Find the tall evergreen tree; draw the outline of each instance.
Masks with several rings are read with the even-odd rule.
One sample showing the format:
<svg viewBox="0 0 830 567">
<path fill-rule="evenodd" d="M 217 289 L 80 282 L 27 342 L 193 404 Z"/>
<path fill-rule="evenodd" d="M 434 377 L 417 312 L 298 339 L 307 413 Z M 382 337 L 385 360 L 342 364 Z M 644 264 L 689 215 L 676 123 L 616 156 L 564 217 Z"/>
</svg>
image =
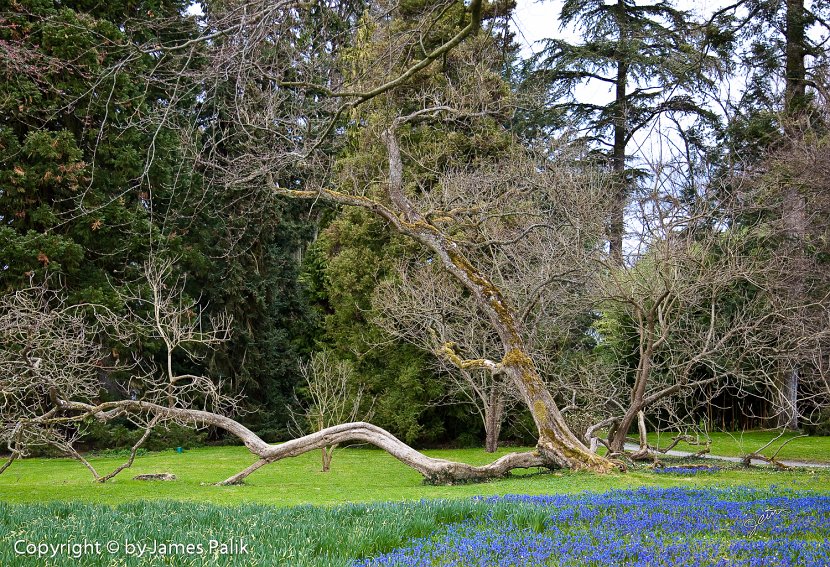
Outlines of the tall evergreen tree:
<svg viewBox="0 0 830 567">
<path fill-rule="evenodd" d="M 530 125 L 549 131 L 580 130 L 583 139 L 614 170 L 616 186 L 615 206 L 609 221 L 609 240 L 611 254 L 618 263 L 622 263 L 626 203 L 642 173 L 630 159 L 629 146 L 635 136 L 652 125 L 657 117 L 667 114 L 674 118 L 697 117 L 711 122 L 714 118 L 699 95 L 713 86 L 712 75 L 718 67 L 718 58 L 701 47 L 702 35 L 689 12 L 676 8 L 673 1 L 646 2 L 631 0 L 618 0 L 608 3 L 603 0 L 565 0 L 559 18 L 563 28 L 573 26 L 580 32 L 582 42 L 574 43 L 559 39 L 547 39 L 543 50 L 531 60 L 524 79 L 531 90 L 542 84 L 547 89 L 544 107 Z M 612 100 L 601 102 L 606 88 L 612 92 Z"/>
<path fill-rule="evenodd" d="M 19 2 L 0 4 L 4 24 L 0 29 L 0 43 L 4 52 L 0 85 L 0 214 L 0 288 L 16 288 L 46 273 L 57 275 L 78 300 L 114 302 L 109 278 L 120 280 L 135 276 L 133 268 L 147 256 L 151 242 L 159 236 L 147 206 L 149 193 L 168 191 L 176 183 L 176 143 L 168 131 L 148 132 L 136 125 L 134 119 L 146 114 L 165 94 L 141 88 L 140 75 L 154 64 L 153 57 L 134 51 L 132 32 L 147 33 L 142 23 L 155 14 L 161 16 L 180 15 L 177 35 L 188 28 L 182 2 L 164 1 L 145 5 Z M 156 160 L 148 160 L 146 147 L 156 147 Z"/>
</svg>

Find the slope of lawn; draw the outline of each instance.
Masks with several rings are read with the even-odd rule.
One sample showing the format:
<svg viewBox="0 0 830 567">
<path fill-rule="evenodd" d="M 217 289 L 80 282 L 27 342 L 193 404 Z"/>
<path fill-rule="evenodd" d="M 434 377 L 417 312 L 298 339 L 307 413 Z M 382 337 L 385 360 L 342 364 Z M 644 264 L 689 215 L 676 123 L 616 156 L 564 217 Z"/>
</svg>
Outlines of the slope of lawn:
<svg viewBox="0 0 830 567">
<path fill-rule="evenodd" d="M 112 504 L 141 500 L 167 499 L 228 504 L 252 503 L 285 506 L 304 504 L 329 505 L 348 502 L 419 500 L 426 498 L 461 498 L 480 495 L 569 493 L 586 490 L 596 491 L 644 486 L 690 486 L 709 485 L 765 487 L 771 484 L 796 489 L 819 489 L 830 484 L 830 471 L 802 472 L 778 472 L 763 468 L 725 470 L 710 476 L 659 475 L 645 469 L 601 476 L 585 473 L 532 474 L 538 470 L 518 471 L 513 478 L 486 483 L 451 486 L 428 486 L 423 484 L 420 475 L 380 450 L 358 448 L 336 451 L 331 472 L 320 473 L 319 453 L 314 452 L 268 465 L 255 473 L 241 486 L 218 487 L 212 485 L 251 464 L 254 459 L 243 447 L 214 447 L 187 450 L 182 455 L 171 450 L 143 455 L 136 459 L 135 465 L 104 485 L 93 483 L 90 473 L 78 462 L 68 459 L 27 459 L 15 462 L 0 478 L 0 501 L 11 503 L 66 501 Z M 446 451 L 428 451 L 429 455 L 475 463 L 484 463 L 494 458 L 478 448 Z M 178 476 L 174 482 L 138 481 L 131 479 L 137 474 L 169 472 Z M 117 466 L 124 457 L 93 457 L 89 459 L 102 473 Z"/>
</svg>

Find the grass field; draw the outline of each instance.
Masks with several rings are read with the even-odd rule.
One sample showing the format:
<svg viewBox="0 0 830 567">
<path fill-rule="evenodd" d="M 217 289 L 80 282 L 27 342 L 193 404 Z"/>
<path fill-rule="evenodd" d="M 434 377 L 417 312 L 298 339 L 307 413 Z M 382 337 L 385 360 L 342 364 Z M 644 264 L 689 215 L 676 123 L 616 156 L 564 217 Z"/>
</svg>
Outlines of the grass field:
<svg viewBox="0 0 830 567">
<path fill-rule="evenodd" d="M 830 437 L 803 437 L 790 441 L 799 434 L 793 433 L 787 433 L 763 451 L 765 455 L 772 456 L 780 446 L 781 449 L 777 456 L 778 459 L 823 463 L 830 463 Z M 716 455 L 731 456 L 740 456 L 757 450 L 777 437 L 780 432 L 774 431 L 750 431 L 746 432 L 727 433 L 717 432 L 709 434 L 712 440 L 711 453 Z M 675 433 L 649 433 L 649 443 L 655 446 L 665 447 L 671 443 Z M 676 450 L 694 452 L 698 451 L 702 447 L 690 445 L 681 441 L 675 448 Z"/>
<path fill-rule="evenodd" d="M 724 471 L 712 478 L 689 478 L 657 475 L 644 469 L 601 476 L 585 473 L 532 474 L 540 471 L 519 472 L 512 478 L 487 483 L 452 486 L 427 486 L 422 483 L 420 475 L 380 450 L 359 448 L 339 450 L 335 455 L 330 473 L 320 473 L 319 453 L 315 452 L 272 464 L 257 471 L 241 486 L 218 487 L 212 485 L 253 462 L 251 455 L 243 447 L 218 447 L 188 450 L 181 454 L 171 450 L 140 456 L 132 467 L 105 485 L 95 484 L 87 470 L 75 461 L 67 459 L 28 459 L 16 462 L 0 478 L 0 502 L 25 503 L 75 500 L 90 503 L 116 504 L 139 500 L 169 499 L 228 504 L 253 503 L 286 506 L 305 504 L 328 505 L 350 502 L 397 501 L 430 498 L 462 498 L 475 495 L 572 493 L 585 490 L 596 491 L 644 486 L 689 486 L 708 485 L 765 487 L 770 484 L 797 489 L 819 489 L 830 484 L 830 472 L 778 472 L 765 469 L 734 470 Z M 484 463 L 494 458 L 478 448 L 446 451 L 427 451 L 429 455 L 475 463 Z M 173 482 L 152 482 L 131 480 L 136 474 L 170 472 L 179 478 Z M 89 460 L 102 471 L 115 467 L 123 458 L 93 457 Z"/>
<path fill-rule="evenodd" d="M 403 503 L 350 504 L 333 507 L 310 506 L 280 507 L 246 504 L 233 507 L 164 501 L 127 503 L 114 507 L 66 502 L 20 505 L 0 504 L 0 565 L 11 567 L 33 565 L 66 566 L 79 564 L 91 567 L 114 565 L 238 566 L 359 567 L 513 566 L 532 567 L 548 565 L 595 566 L 779 566 L 820 567 L 830 561 L 830 496 L 802 491 L 732 489 L 644 488 L 632 491 L 614 491 L 531 497 L 526 496 L 433 500 Z"/>
<path fill-rule="evenodd" d="M 425 486 L 419 475 L 380 450 L 353 447 L 336 452 L 330 473 L 321 473 L 318 452 L 275 463 L 257 471 L 243 486 L 221 487 L 212 485 L 254 461 L 242 446 L 192 449 L 180 454 L 171 450 L 139 456 L 134 466 L 106 485 L 95 484 L 85 467 L 70 459 L 28 459 L 16 462 L 0 478 L 0 567 L 30 566 L 261 565 L 340 567 L 364 560 L 366 566 L 409 565 L 662 565 L 658 557 L 698 557 L 697 565 L 717 565 L 726 556 L 730 565 L 830 565 L 830 496 L 830 470 L 784 471 L 728 465 L 711 473 L 682 468 L 664 475 L 646 468 L 601 476 L 586 473 L 525 471 L 510 478 L 486 483 L 451 486 Z M 747 519 L 764 517 L 766 506 L 786 511 L 787 518 L 768 522 L 758 534 L 732 529 Z M 495 458 L 479 449 L 427 451 L 432 456 L 482 464 Z M 174 472 L 176 482 L 151 482 L 131 480 L 137 473 Z M 498 549 L 536 550 L 533 561 L 507 561 Z M 101 473 L 119 464 L 124 457 L 90 457 Z M 78 547 L 112 541 L 120 546 L 115 553 Z M 601 548 L 609 539 L 609 525 L 624 543 L 623 548 Z M 233 551 L 232 543 L 248 545 L 248 552 L 223 555 L 221 544 Z M 643 534 L 661 533 L 658 540 L 625 535 L 639 525 Z M 185 552 L 179 545 L 203 545 L 196 553 Z M 692 543 L 697 550 L 705 539 L 705 556 L 691 553 Z M 810 453 L 826 460 L 826 446 Z M 695 538 L 685 538 L 683 530 L 698 530 Z M 49 545 L 67 544 L 54 555 Z M 707 531 L 709 524 L 719 526 L 714 534 Z M 769 560 L 752 563 L 759 556 Z"/>
</svg>

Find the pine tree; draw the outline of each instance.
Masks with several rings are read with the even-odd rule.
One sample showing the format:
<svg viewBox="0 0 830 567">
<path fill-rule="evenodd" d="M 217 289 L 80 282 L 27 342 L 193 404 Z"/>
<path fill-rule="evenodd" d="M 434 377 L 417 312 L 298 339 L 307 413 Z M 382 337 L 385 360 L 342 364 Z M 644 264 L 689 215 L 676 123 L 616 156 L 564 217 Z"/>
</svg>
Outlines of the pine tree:
<svg viewBox="0 0 830 567">
<path fill-rule="evenodd" d="M 584 143 L 588 144 L 614 172 L 616 185 L 615 206 L 609 224 L 610 252 L 617 262 L 622 264 L 625 208 L 627 201 L 643 172 L 631 165 L 629 146 L 635 136 L 652 125 L 658 116 L 666 114 L 676 118 L 697 117 L 712 123 L 715 116 L 707 110 L 697 93 L 712 87 L 711 75 L 718 66 L 717 58 L 701 49 L 703 35 L 688 12 L 675 8 L 672 1 L 646 2 L 631 0 L 616 0 L 609 4 L 603 0 L 565 0 L 560 15 L 562 27 L 575 26 L 581 34 L 581 43 L 572 43 L 558 39 L 547 39 L 543 50 L 533 58 L 524 73 L 527 87 L 531 91 L 540 83 L 547 89 L 544 107 L 529 126 L 545 131 L 579 130 Z M 610 89 L 613 99 L 605 103 L 599 101 L 601 90 Z"/>
</svg>

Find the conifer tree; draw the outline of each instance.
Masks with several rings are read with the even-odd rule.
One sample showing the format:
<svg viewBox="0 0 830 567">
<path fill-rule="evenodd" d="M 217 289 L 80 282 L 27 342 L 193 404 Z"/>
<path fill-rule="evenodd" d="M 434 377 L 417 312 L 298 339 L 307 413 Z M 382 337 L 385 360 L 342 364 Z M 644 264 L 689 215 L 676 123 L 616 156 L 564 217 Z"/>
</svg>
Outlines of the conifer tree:
<svg viewBox="0 0 830 567">
<path fill-rule="evenodd" d="M 635 136 L 652 125 L 658 116 L 667 115 L 680 120 L 686 117 L 699 117 L 711 123 L 715 118 L 706 108 L 699 93 L 712 88 L 712 75 L 718 66 L 717 58 L 702 47 L 703 35 L 688 12 L 675 7 L 672 1 L 647 2 L 632 0 L 618 0 L 608 3 L 603 0 L 565 0 L 559 19 L 563 27 L 573 26 L 580 32 L 581 42 L 573 43 L 559 39 L 545 39 L 545 48 L 531 60 L 525 72 L 525 81 L 531 89 L 540 84 L 546 88 L 545 103 L 535 120 L 537 128 L 549 131 L 578 130 L 584 142 L 598 154 L 615 174 L 615 204 L 609 223 L 610 252 L 617 262 L 622 263 L 626 203 L 642 174 L 631 160 L 630 144 Z M 612 95 L 609 101 L 601 102 L 606 89 Z"/>
</svg>

